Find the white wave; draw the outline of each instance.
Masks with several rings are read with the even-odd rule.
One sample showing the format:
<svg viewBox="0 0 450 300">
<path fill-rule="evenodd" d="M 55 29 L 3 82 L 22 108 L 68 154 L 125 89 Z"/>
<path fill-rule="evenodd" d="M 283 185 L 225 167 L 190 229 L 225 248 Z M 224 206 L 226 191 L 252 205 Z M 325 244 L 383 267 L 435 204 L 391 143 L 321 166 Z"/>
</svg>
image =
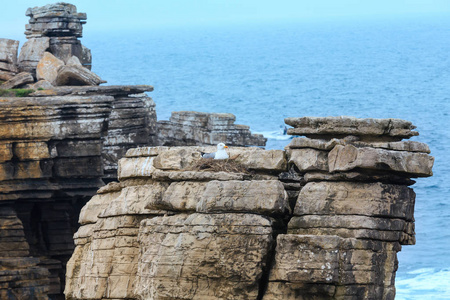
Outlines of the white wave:
<svg viewBox="0 0 450 300">
<path fill-rule="evenodd" d="M 428 299 L 439 300 L 450 299 L 450 269 L 441 269 L 437 270 L 433 268 L 423 268 L 408 272 L 404 277 L 397 277 L 396 282 L 396 300 L 417 300 Z"/>
</svg>

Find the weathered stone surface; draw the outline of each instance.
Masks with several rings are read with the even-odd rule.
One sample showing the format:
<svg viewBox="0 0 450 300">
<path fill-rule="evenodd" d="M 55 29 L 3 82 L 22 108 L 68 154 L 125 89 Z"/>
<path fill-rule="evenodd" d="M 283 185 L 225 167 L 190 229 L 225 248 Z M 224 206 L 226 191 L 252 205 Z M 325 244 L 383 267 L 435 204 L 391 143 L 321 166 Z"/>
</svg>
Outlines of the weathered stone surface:
<svg viewBox="0 0 450 300">
<path fill-rule="evenodd" d="M 309 171 L 328 171 L 328 152 L 320 150 L 309 148 L 302 148 L 300 149 L 292 149 L 287 151 L 288 161 L 289 164 L 294 164 L 298 169 L 301 173 Z"/>
<path fill-rule="evenodd" d="M 85 68 L 81 66 L 77 65 L 66 65 L 59 68 L 55 84 L 59 86 L 70 85 L 74 86 L 85 85 L 89 85 L 94 86 L 98 85 L 102 83 L 106 83 L 106 81 L 102 80 L 99 76 Z"/>
<path fill-rule="evenodd" d="M 14 73 L 6 71 L 0 70 L 0 80 L 5 81 L 12 79 L 16 74 L 17 73 Z"/>
<path fill-rule="evenodd" d="M 64 62 L 48 52 L 45 52 L 43 57 L 39 62 L 36 69 L 36 76 L 37 80 L 45 80 L 49 82 L 53 85 L 55 86 L 59 68 L 63 67 L 64 66 Z"/>
<path fill-rule="evenodd" d="M 425 177 L 432 176 L 432 172 L 431 170 L 434 162 L 434 158 L 424 153 L 420 153 L 403 151 L 395 151 L 382 149 L 368 148 L 369 147 L 360 148 L 350 145 L 342 146 L 338 144 L 328 155 L 329 172 L 342 171 L 348 171 L 356 168 L 367 169 L 406 173 L 411 177 Z"/>
<path fill-rule="evenodd" d="M 254 180 L 250 181 L 211 181 L 207 184 L 203 194 L 197 205 L 197 211 L 206 213 L 223 212 L 241 212 L 265 214 L 282 214 L 286 213 L 290 210 L 287 195 L 281 182 L 274 180 Z"/>
<path fill-rule="evenodd" d="M 41 37 L 39 38 L 34 38 L 27 41 L 22 47 L 19 54 L 18 61 L 18 67 L 20 71 L 28 72 L 34 74 L 37 66 L 39 62 L 43 57 L 45 52 L 49 49 L 50 43 L 50 37 Z"/>
<path fill-rule="evenodd" d="M 413 215 L 415 199 L 415 194 L 413 190 L 403 185 L 382 184 L 378 182 L 374 183 L 338 182 L 310 182 L 303 187 L 299 195 L 294 211 L 294 215 L 300 216 L 305 215 L 359 215 L 394 218 L 400 218 L 409 221 L 413 221 Z"/>
<path fill-rule="evenodd" d="M 56 87 L 52 89 L 52 93 L 50 96 L 47 91 L 37 91 L 30 95 L 36 97 L 58 96 L 71 95 L 77 95 L 81 96 L 90 95 L 99 95 L 97 94 L 119 97 L 130 95 L 141 94 L 144 92 L 149 92 L 153 91 L 153 87 L 149 85 L 117 85 L 113 86 L 70 86 Z"/>
<path fill-rule="evenodd" d="M 346 239 L 335 236 L 289 235 L 278 235 L 275 259 L 275 264 L 271 272 L 267 291 L 263 299 L 382 299 L 394 299 L 395 293 L 393 272 L 396 268 L 396 252 L 401 250 L 397 243 L 388 244 L 380 242 Z"/>
<path fill-rule="evenodd" d="M 159 121 L 157 126 L 158 128 L 158 136 L 159 144 L 166 146 L 173 146 L 216 145 L 221 142 L 228 145 L 239 146 L 246 146 L 250 145 L 265 146 L 266 140 L 262 135 L 256 134 L 251 134 L 248 126 L 234 124 L 236 118 L 233 114 L 221 113 L 207 113 L 188 111 L 180 111 L 178 112 L 173 112 L 169 121 Z"/>
<path fill-rule="evenodd" d="M 52 90 L 54 87 L 49 81 L 45 80 L 40 80 L 35 83 L 29 84 L 25 86 L 25 88 L 35 90 L 35 91 L 40 90 Z"/>
<path fill-rule="evenodd" d="M 20 87 L 28 83 L 32 83 L 35 81 L 34 80 L 33 76 L 29 73 L 25 72 L 21 72 L 9 80 L 0 85 L 1 90 L 2 89 L 11 89 Z"/>
<path fill-rule="evenodd" d="M 312 215 L 308 216 L 294 217 L 289 221 L 288 230 L 288 234 L 313 235 L 335 235 L 346 238 L 352 238 L 378 240 L 389 242 L 399 242 L 402 244 L 414 244 L 415 240 L 413 236 L 414 232 L 413 223 L 400 219 L 373 218 L 373 217 L 350 215 L 352 216 L 332 215 L 321 216 L 319 215 Z"/>
<path fill-rule="evenodd" d="M 7 74 L 12 75 L 18 72 L 17 65 L 17 60 L 19 41 L 7 39 L 0 38 L 0 71 L 4 71 L 6 75 Z"/>
<path fill-rule="evenodd" d="M 193 214 L 168 217 L 161 217 L 145 220 L 141 225 L 139 237 L 139 243 L 142 250 L 139 259 L 137 282 L 135 289 L 136 294 L 143 298 L 160 299 L 174 299 L 178 298 L 191 299 L 254 299 L 258 296 L 259 281 L 272 242 L 270 222 L 260 216 L 244 214 Z"/>
<path fill-rule="evenodd" d="M 12 207 L 4 206 L 0 206 L 0 229 L 1 227 L 0 237 L 0 299 L 47 299 L 47 294 L 49 290 L 48 270 L 38 266 L 40 260 L 29 256 L 29 246 L 25 238 L 25 234 L 23 225 Z"/>
<path fill-rule="evenodd" d="M 308 137 L 341 137 L 351 135 L 360 137 L 363 140 L 400 140 L 403 138 L 409 138 L 418 135 L 418 132 L 412 130 L 416 128 L 412 123 L 408 121 L 397 119 L 374 119 L 370 118 L 362 119 L 342 116 L 340 117 L 312 117 L 290 118 L 285 118 L 285 123 L 295 128 L 288 129 L 288 134 L 293 135 L 304 135 Z"/>
<path fill-rule="evenodd" d="M 319 150 L 331 150 L 337 145 L 344 145 L 350 144 L 354 146 L 359 148 L 364 147 L 381 148 L 391 150 L 414 152 L 430 153 L 429 146 L 421 142 L 413 141 L 389 142 L 361 142 L 358 137 L 354 136 L 348 136 L 342 139 L 338 139 L 334 138 L 330 140 L 315 139 L 305 138 L 293 138 L 291 142 L 286 146 L 286 149 L 294 149 L 311 148 Z"/>
<path fill-rule="evenodd" d="M 26 15 L 30 17 L 30 24 L 27 25 L 25 33 L 29 39 L 38 36 L 50 36 L 54 37 L 63 36 L 71 36 L 82 37 L 82 26 L 87 15 L 83 13 L 78 13 L 76 8 L 73 4 L 59 2 L 59 3 L 51 4 L 40 7 L 27 8 Z"/>
<path fill-rule="evenodd" d="M 175 211 L 190 211 L 195 212 L 208 184 L 207 182 L 201 182 L 183 181 L 181 182 L 172 182 L 162 197 L 161 201 L 154 203 L 152 203 L 150 207 L 157 209 L 163 209 Z"/>
</svg>

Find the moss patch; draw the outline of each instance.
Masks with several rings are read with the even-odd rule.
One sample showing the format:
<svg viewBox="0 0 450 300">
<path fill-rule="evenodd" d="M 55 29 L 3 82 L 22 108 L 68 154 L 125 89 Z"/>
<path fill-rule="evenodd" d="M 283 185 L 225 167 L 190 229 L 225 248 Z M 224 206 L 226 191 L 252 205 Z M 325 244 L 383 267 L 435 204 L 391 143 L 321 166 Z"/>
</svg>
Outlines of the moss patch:
<svg viewBox="0 0 450 300">
<path fill-rule="evenodd" d="M 0 89 L 0 96 L 7 97 L 26 97 L 30 94 L 34 92 L 34 90 L 32 89 Z"/>
</svg>

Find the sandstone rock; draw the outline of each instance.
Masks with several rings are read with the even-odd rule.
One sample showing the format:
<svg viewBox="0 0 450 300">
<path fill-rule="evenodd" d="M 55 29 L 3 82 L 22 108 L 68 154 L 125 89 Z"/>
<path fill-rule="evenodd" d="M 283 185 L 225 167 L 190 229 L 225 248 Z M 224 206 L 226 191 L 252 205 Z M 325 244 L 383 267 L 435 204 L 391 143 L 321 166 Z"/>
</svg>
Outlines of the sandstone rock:
<svg viewBox="0 0 450 300">
<path fill-rule="evenodd" d="M 37 80 L 45 80 L 49 82 L 53 85 L 55 86 L 59 68 L 63 67 L 65 63 L 61 60 L 57 58 L 50 53 L 49 52 L 45 52 L 43 57 L 39 62 L 36 69 L 36 76 Z"/>
<path fill-rule="evenodd" d="M 158 121 L 158 139 L 160 144 L 166 146 L 174 146 L 215 145 L 222 142 L 230 146 L 246 146 L 251 145 L 264 146 L 267 140 L 261 135 L 251 133 L 248 126 L 234 124 L 236 118 L 233 114 L 217 113 L 207 113 L 187 111 L 181 111 L 177 112 L 173 112 L 169 121 Z"/>
<path fill-rule="evenodd" d="M 25 72 L 21 72 L 13 77 L 13 78 L 7 81 L 0 85 L 1 90 L 2 89 L 11 89 L 20 87 L 25 84 L 34 82 L 34 80 L 33 76 L 29 73 Z"/>
<path fill-rule="evenodd" d="M 405 177 L 401 174 L 383 173 L 356 171 L 350 172 L 336 172 L 331 174 L 323 172 L 309 172 L 303 175 L 303 180 L 306 182 L 333 181 L 339 181 L 362 182 L 376 182 L 398 184 L 407 185 L 411 185 L 415 183 L 415 181 Z"/>
<path fill-rule="evenodd" d="M 418 135 L 418 132 L 412 130 L 416 128 L 411 122 L 398 119 L 360 119 L 352 117 L 342 117 L 313 117 L 291 118 L 286 118 L 285 123 L 295 128 L 288 129 L 288 134 L 293 135 L 304 135 L 308 137 L 342 137 L 350 135 L 357 136 L 364 140 L 400 140 L 403 138 L 409 138 Z"/>
<path fill-rule="evenodd" d="M 204 298 L 211 299 L 255 299 L 258 294 L 259 281 L 272 242 L 270 222 L 260 216 L 244 214 L 194 214 L 168 217 L 161 217 L 145 220 L 141 225 L 139 236 L 139 243 L 142 250 L 139 259 L 137 282 L 135 290 L 139 297 L 157 299 L 177 298 L 194 299 Z"/>
<path fill-rule="evenodd" d="M 19 54 L 18 61 L 18 66 L 19 70 L 23 72 L 23 71 L 28 72 L 34 74 L 36 69 L 37 65 L 44 55 L 44 53 L 49 49 L 50 43 L 49 45 L 50 37 L 40 37 L 38 38 L 34 38 L 27 41 L 22 47 Z"/>
<path fill-rule="evenodd" d="M 154 208 L 156 203 L 160 203 L 165 191 L 170 186 L 166 183 L 156 182 L 148 185 L 128 186 L 123 188 L 117 196 L 113 198 L 111 197 L 107 207 L 99 214 L 101 218 L 125 215 L 148 215 L 165 214 L 158 208 Z"/>
<path fill-rule="evenodd" d="M 389 242 L 399 242 L 403 244 L 410 244 L 415 242 L 412 239 L 413 232 L 411 227 L 407 221 L 400 219 L 394 219 L 378 218 L 363 216 L 349 215 L 345 216 L 339 215 L 331 215 L 324 216 L 316 215 L 306 216 L 298 217 L 294 216 L 289 222 L 288 229 L 288 234 L 313 235 L 335 235 L 346 238 L 352 238 L 378 240 Z"/>
<path fill-rule="evenodd" d="M 66 64 L 70 66 L 71 65 L 75 65 L 82 66 L 82 65 L 78 57 L 74 56 L 70 57 L 67 61 Z"/>
<path fill-rule="evenodd" d="M 82 47 L 81 56 L 80 61 L 83 66 L 84 67 L 90 70 L 91 70 L 92 66 L 92 57 L 91 50 L 83 45 L 81 45 Z"/>
<path fill-rule="evenodd" d="M 19 41 L 1 38 L 0 41 L 0 71 L 7 71 L 4 73 L 16 73 L 18 72 L 17 65 L 17 60 Z"/>
<path fill-rule="evenodd" d="M 90 85 L 94 86 L 102 83 L 106 83 L 106 81 L 102 80 L 99 76 L 94 73 L 83 67 L 74 65 L 68 66 L 63 66 L 59 68 L 55 84 L 59 86 L 68 85 Z"/>
<path fill-rule="evenodd" d="M 0 228 L 2 228 L 0 235 L 0 283 L 0 299 L 28 299 L 47 299 L 47 294 L 49 291 L 49 286 L 48 273 L 47 269 L 37 266 L 39 262 L 38 258 L 29 257 L 29 246 L 25 239 L 25 235 L 24 228 L 16 213 L 13 208 L 4 205 L 0 207 Z"/>
<path fill-rule="evenodd" d="M 198 182 L 185 181 L 181 182 L 172 182 L 165 192 L 160 202 L 152 204 L 151 207 L 154 207 L 156 209 L 163 209 L 175 211 L 190 211 L 195 212 L 198 205 L 204 193 L 208 183 L 206 182 Z"/>
<path fill-rule="evenodd" d="M 298 169 L 301 173 L 309 171 L 328 171 L 328 152 L 314 149 L 310 148 L 302 148 L 300 149 L 292 149 L 287 152 L 288 160 L 288 164 L 294 164 Z"/>
<path fill-rule="evenodd" d="M 394 299 L 395 291 L 392 274 L 396 268 L 395 260 L 396 253 L 401 248 L 396 244 L 387 244 L 379 242 L 340 238 L 336 236 L 288 235 L 278 235 L 275 259 L 275 264 L 271 272 L 267 291 L 263 299 L 313 299 Z M 374 260 L 377 264 L 371 264 Z"/>
<path fill-rule="evenodd" d="M 197 205 L 197 211 L 206 213 L 223 212 L 242 212 L 264 214 L 282 214 L 286 213 L 290 210 L 287 195 L 281 182 L 274 180 L 255 180 L 251 181 L 211 181 L 207 184 L 203 194 Z"/>
<path fill-rule="evenodd" d="M 380 217 L 397 218 L 403 219 L 409 221 L 413 221 L 413 214 L 415 199 L 415 195 L 413 190 L 403 185 L 382 184 L 377 182 L 373 183 L 335 182 L 310 182 L 303 187 L 299 195 L 294 211 L 294 215 L 300 216 L 305 215 L 360 215 Z"/>
<path fill-rule="evenodd" d="M 14 73 L 6 71 L 0 70 L 0 80 L 2 81 L 6 81 L 11 79 L 17 74 L 15 73 Z"/>
<path fill-rule="evenodd" d="M 24 86 L 29 89 L 36 90 L 34 91 L 47 90 L 53 90 L 54 87 L 49 81 L 45 80 L 40 80 L 35 83 Z"/>
<path fill-rule="evenodd" d="M 340 145 L 344 146 L 350 144 L 356 147 L 360 148 L 364 147 L 381 148 L 391 150 L 414 152 L 430 153 L 429 147 L 425 144 L 420 142 L 414 141 L 388 142 L 361 142 L 358 137 L 352 136 L 348 136 L 342 139 L 338 139 L 334 138 L 330 140 L 315 139 L 305 138 L 293 138 L 291 142 L 286 146 L 286 149 L 294 149 L 311 148 L 319 150 L 332 150 L 336 145 Z"/>
<path fill-rule="evenodd" d="M 396 151 L 371 148 L 356 148 L 355 146 L 349 145 L 344 146 L 338 145 L 329 153 L 328 158 L 329 168 L 330 172 L 341 171 L 348 171 L 356 168 L 367 169 L 406 173 L 411 177 L 427 177 L 433 175 L 431 170 L 434 162 L 434 158 L 424 153 L 409 152 L 403 151 Z"/>
<path fill-rule="evenodd" d="M 99 94 L 107 96 L 121 97 L 131 95 L 140 94 L 144 92 L 149 92 L 153 91 L 153 87 L 149 85 L 123 85 L 119 86 L 115 85 L 116 86 L 75 86 L 53 87 L 53 95 L 55 96 L 76 95 L 80 96 L 93 95 L 97 95 Z M 50 96 L 44 91 L 37 91 L 32 94 L 32 96 L 37 97 L 45 97 Z"/>
</svg>

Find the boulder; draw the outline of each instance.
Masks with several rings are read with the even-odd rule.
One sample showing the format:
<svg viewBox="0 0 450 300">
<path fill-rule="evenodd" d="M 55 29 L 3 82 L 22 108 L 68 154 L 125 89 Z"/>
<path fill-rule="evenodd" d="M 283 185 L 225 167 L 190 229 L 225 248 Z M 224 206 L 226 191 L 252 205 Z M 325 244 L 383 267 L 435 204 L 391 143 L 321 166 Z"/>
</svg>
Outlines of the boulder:
<svg viewBox="0 0 450 300">
<path fill-rule="evenodd" d="M 40 38 L 35 38 L 28 40 L 22 47 L 18 59 L 18 65 L 19 71 L 23 71 L 28 72 L 32 74 L 35 74 L 36 67 L 44 55 L 44 53 L 49 49 L 50 37 L 38 37 Z"/>
<path fill-rule="evenodd" d="M 49 52 L 45 52 L 43 57 L 42 58 L 39 62 L 36 69 L 36 76 L 37 80 L 44 80 L 48 81 L 51 85 L 55 85 L 58 73 L 59 68 L 63 67 L 65 63 L 61 60 L 57 58 Z"/>
<path fill-rule="evenodd" d="M 71 66 L 66 65 L 59 68 L 55 84 L 59 86 L 70 85 L 89 85 L 94 86 L 98 85 L 102 83 L 106 83 L 106 81 L 102 80 L 99 76 L 85 68 L 81 66 L 75 65 L 69 65 Z"/>
<path fill-rule="evenodd" d="M 9 80 L 0 85 L 1 90 L 2 89 L 11 89 L 20 87 L 28 83 L 32 83 L 35 81 L 34 80 L 33 76 L 29 73 L 25 72 L 21 72 Z"/>
<path fill-rule="evenodd" d="M 19 41 L 7 39 L 0 38 L 0 71 L 7 73 L 18 73 L 17 64 L 17 60 Z"/>
</svg>

